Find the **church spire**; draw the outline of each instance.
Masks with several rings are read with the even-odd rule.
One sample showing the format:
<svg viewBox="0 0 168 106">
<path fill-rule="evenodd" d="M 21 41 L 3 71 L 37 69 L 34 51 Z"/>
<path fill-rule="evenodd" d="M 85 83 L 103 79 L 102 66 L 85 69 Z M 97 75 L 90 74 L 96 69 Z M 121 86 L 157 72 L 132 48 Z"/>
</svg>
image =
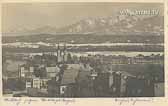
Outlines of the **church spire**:
<svg viewBox="0 0 168 106">
<path fill-rule="evenodd" d="M 66 49 L 66 43 L 64 43 L 64 52 Z"/>
<path fill-rule="evenodd" d="M 59 42 L 57 47 L 58 51 L 60 49 L 59 44 Z"/>
</svg>

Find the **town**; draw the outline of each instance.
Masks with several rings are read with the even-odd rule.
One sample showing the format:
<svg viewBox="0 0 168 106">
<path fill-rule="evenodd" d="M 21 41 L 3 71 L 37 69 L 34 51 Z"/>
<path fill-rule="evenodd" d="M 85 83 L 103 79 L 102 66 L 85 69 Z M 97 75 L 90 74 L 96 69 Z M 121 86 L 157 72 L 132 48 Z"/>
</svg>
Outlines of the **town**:
<svg viewBox="0 0 168 106">
<path fill-rule="evenodd" d="M 155 97 L 160 97 L 164 96 L 164 55 L 157 55 L 153 54 L 146 56 L 140 54 L 136 56 L 130 57 L 123 55 L 100 55 L 96 54 L 84 56 L 76 56 L 71 54 L 68 50 L 66 44 L 61 45 L 57 43 L 56 54 L 52 52 L 48 53 L 42 52 L 42 55 L 31 55 L 27 56 L 21 55 L 13 55 L 3 52 L 2 60 L 3 62 L 3 94 L 8 96 L 9 95 L 15 97 L 77 97 Z M 18 65 L 17 71 L 14 73 L 8 73 L 6 67 L 10 59 L 21 60 L 25 61 Z M 9 68 L 12 70 L 15 68 Z"/>
</svg>

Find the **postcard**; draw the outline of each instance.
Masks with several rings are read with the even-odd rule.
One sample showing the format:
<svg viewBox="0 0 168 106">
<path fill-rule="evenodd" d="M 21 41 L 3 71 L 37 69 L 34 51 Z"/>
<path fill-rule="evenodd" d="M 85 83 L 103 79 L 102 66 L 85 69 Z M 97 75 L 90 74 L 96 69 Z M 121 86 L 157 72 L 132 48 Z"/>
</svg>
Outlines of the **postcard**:
<svg viewBox="0 0 168 106">
<path fill-rule="evenodd" d="M 168 42 L 166 41 L 167 29 L 168 26 L 166 18 L 168 14 L 167 10 L 168 2 L 164 1 L 131 1 L 92 1 L 88 2 L 80 1 L 34 1 L 21 1 L 2 1 L 1 6 L 1 71 L 1 102 L 2 106 L 26 106 L 39 105 L 44 106 L 48 105 L 55 106 L 104 105 L 113 106 L 137 106 L 148 105 L 156 106 L 160 105 L 165 106 L 168 104 L 167 93 L 167 76 L 166 72 L 167 68 L 167 55 L 166 50 Z"/>
</svg>

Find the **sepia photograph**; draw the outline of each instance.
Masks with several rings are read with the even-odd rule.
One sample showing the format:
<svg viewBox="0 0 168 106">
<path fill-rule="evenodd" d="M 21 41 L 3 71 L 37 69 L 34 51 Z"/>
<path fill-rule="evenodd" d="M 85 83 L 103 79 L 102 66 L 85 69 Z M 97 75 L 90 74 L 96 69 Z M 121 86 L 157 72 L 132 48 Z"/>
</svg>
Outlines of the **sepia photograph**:
<svg viewBox="0 0 168 106">
<path fill-rule="evenodd" d="M 96 98 L 100 97 L 107 98 L 130 97 L 165 97 L 165 83 L 164 52 L 164 3 L 156 3 L 110 2 L 57 2 L 53 3 L 47 2 L 42 3 L 38 2 L 30 3 L 3 3 L 1 7 L 2 11 L 1 21 L 2 35 L 1 39 L 2 45 L 2 89 L 3 97 L 35 97 L 58 98 Z"/>
</svg>

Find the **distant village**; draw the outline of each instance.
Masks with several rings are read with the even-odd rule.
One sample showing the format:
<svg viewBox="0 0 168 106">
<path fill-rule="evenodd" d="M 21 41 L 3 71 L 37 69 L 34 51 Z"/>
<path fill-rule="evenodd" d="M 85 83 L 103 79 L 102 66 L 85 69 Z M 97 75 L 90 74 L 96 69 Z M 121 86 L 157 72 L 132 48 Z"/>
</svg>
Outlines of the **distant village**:
<svg viewBox="0 0 168 106">
<path fill-rule="evenodd" d="M 23 64 L 18 66 L 17 74 L 7 74 L 6 71 L 5 65 L 3 65 L 3 72 L 5 73 L 3 76 L 3 95 L 10 95 L 14 97 L 153 97 L 153 96 L 157 97 L 164 96 L 164 55 L 155 55 L 145 56 L 140 54 L 136 56 L 132 57 L 128 57 L 123 55 L 111 55 L 107 56 L 103 55 L 74 56 L 68 52 L 66 45 L 60 46 L 58 43 L 57 47 L 56 56 L 52 53 L 43 53 L 42 57 L 41 55 L 26 56 L 16 55 L 12 57 L 8 56 L 7 54 L 3 54 L 3 58 L 4 64 L 8 59 L 13 58 L 21 59 L 27 62 Z"/>
</svg>

